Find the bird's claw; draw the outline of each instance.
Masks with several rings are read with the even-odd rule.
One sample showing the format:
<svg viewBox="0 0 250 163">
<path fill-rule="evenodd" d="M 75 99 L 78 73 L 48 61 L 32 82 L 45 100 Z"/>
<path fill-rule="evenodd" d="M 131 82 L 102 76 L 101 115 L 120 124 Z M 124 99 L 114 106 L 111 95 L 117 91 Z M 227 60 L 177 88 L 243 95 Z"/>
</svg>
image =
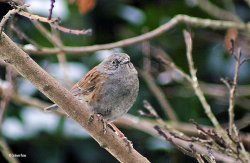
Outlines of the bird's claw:
<svg viewBox="0 0 250 163">
<path fill-rule="evenodd" d="M 93 114 L 92 114 L 89 119 L 88 122 L 88 124 L 93 122 L 94 118 L 95 115 L 96 115 L 96 116 L 99 122 L 100 121 L 101 121 L 103 125 L 103 134 L 106 134 L 107 130 L 107 122 L 106 121 L 101 114 Z"/>
</svg>

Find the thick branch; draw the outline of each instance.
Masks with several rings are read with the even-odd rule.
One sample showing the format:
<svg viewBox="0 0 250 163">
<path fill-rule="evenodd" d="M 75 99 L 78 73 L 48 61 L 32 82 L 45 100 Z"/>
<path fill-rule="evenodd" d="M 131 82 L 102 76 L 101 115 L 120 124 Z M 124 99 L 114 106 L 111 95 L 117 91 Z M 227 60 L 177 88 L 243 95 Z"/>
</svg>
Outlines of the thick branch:
<svg viewBox="0 0 250 163">
<path fill-rule="evenodd" d="M 141 35 L 123 40 L 117 42 L 99 45 L 86 46 L 80 47 L 72 47 L 66 46 L 59 49 L 60 48 L 44 48 L 37 50 L 33 50 L 29 49 L 25 50 L 27 53 L 38 54 L 58 54 L 59 52 L 63 52 L 73 54 L 80 54 L 82 55 L 86 53 L 94 52 L 100 50 L 110 49 L 132 45 L 143 42 L 143 41 L 152 39 L 171 29 L 177 25 L 181 23 L 185 23 L 190 25 L 193 26 L 203 28 L 222 29 L 235 28 L 241 30 L 250 31 L 250 24 L 241 23 L 237 22 L 229 21 L 215 20 L 192 17 L 185 15 L 177 15 L 168 22 L 160 26 L 154 30 Z"/>
<path fill-rule="evenodd" d="M 89 132 L 92 137 L 104 148 L 109 152 L 117 159 L 122 162 L 149 162 L 146 158 L 141 155 L 134 149 L 129 149 L 123 139 L 116 135 L 111 129 L 107 128 L 107 133 L 103 135 L 103 128 L 102 122 L 97 120 L 96 117 L 90 124 L 88 121 L 90 114 L 87 108 L 84 103 L 79 102 L 72 94 L 63 87 L 54 79 L 48 74 L 24 52 L 13 42 L 12 42 L 8 36 L 3 33 L 1 37 L 0 48 L 0 58 L 13 65 L 22 76 L 27 79 L 32 83 L 43 93 L 62 108 L 68 115 L 76 121 Z"/>
</svg>

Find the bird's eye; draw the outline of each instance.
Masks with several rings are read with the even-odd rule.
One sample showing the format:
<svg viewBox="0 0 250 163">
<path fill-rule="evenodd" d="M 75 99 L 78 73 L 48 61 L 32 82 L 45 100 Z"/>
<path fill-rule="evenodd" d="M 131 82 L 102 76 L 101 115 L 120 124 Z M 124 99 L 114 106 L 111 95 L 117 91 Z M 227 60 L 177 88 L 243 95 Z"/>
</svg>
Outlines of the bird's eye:
<svg viewBox="0 0 250 163">
<path fill-rule="evenodd" d="M 112 61 L 112 64 L 117 66 L 119 62 L 116 58 L 115 60 Z"/>
</svg>

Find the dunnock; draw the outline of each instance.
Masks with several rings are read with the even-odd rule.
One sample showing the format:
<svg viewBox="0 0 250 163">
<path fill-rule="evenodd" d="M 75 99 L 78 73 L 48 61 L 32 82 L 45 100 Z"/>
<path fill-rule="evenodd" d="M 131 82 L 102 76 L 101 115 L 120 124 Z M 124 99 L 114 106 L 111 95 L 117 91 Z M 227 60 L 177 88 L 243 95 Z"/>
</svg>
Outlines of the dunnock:
<svg viewBox="0 0 250 163">
<path fill-rule="evenodd" d="M 98 65 L 88 72 L 79 82 L 74 85 L 70 91 L 76 97 L 81 101 L 85 101 L 87 103 L 88 107 L 93 114 L 99 114 L 108 122 L 112 122 L 126 113 L 127 113 L 134 103 L 137 97 L 139 88 L 139 84 L 137 72 L 133 65 L 130 61 L 130 57 L 124 53 L 116 53 L 118 54 L 113 54 L 104 60 Z M 55 104 L 45 109 L 50 110 L 58 109 L 58 106 Z"/>
</svg>

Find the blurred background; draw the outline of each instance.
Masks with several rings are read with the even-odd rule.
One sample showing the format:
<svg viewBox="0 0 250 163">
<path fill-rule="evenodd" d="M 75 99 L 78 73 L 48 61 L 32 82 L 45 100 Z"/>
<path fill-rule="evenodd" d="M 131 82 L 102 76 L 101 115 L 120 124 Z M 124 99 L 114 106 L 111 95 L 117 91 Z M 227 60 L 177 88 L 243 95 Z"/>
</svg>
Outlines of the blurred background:
<svg viewBox="0 0 250 163">
<path fill-rule="evenodd" d="M 66 54 L 66 65 L 62 67 L 59 63 L 60 58 L 55 55 L 30 55 L 36 62 L 65 86 L 69 88 L 75 83 L 88 71 L 96 65 L 113 51 L 121 51 L 129 54 L 134 65 L 140 70 L 150 72 L 156 85 L 162 90 L 180 121 L 184 123 L 190 123 L 189 119 L 193 119 L 200 124 L 211 125 L 198 99 L 195 95 L 190 85 L 178 74 L 170 69 L 167 69 L 152 56 L 159 51 L 170 58 L 181 68 L 188 73 L 185 45 L 183 37 L 183 29 L 190 31 L 193 38 L 193 56 L 198 77 L 201 82 L 202 88 L 212 108 L 213 112 L 222 125 L 228 122 L 228 90 L 219 79 L 224 78 L 233 79 L 235 60 L 230 55 L 227 38 L 237 38 L 237 44 L 242 50 L 243 55 L 249 56 L 249 46 L 250 34 L 232 29 L 228 30 L 217 30 L 197 28 L 181 23 L 169 31 L 149 41 L 127 47 L 114 49 L 110 51 L 104 50 L 82 55 L 72 54 Z M 143 0 L 57 0 L 54 5 L 53 17 L 60 17 L 62 26 L 74 29 L 92 29 L 92 35 L 78 36 L 60 32 L 60 38 L 63 44 L 69 46 L 86 46 L 109 43 L 136 36 L 152 30 L 167 22 L 180 13 L 195 17 L 214 19 L 221 19 L 220 14 L 216 15 L 214 10 L 207 11 L 203 4 L 198 0 Z M 19 158 L 20 162 L 31 163 L 81 162 L 92 163 L 119 162 L 96 143 L 85 130 L 72 120 L 54 113 L 47 113 L 34 106 L 29 106 L 17 100 L 10 99 L 6 107 L 1 125 L 1 135 L 14 153 L 21 154 L 28 156 Z M 169 143 L 151 135 L 135 129 L 119 126 L 124 133 L 134 144 L 134 148 L 151 161 L 159 163 L 172 162 L 196 162 L 196 160 L 183 154 Z M 29 42 L 18 35 L 17 28 L 24 33 L 41 47 L 54 47 L 51 43 L 44 37 L 28 19 L 17 15 L 11 19 L 5 27 L 5 32 L 18 44 L 27 48 L 31 46 Z M 236 104 L 236 120 L 240 120 L 249 116 L 250 104 L 250 64 L 246 63 L 240 68 L 239 81 L 241 93 Z M 135 104 L 129 113 L 137 117 L 145 118 L 137 112 L 144 109 L 143 100 L 147 100 L 164 120 L 169 121 L 159 101 L 150 88 L 144 77 L 140 75 L 140 92 Z M 223 20 L 228 20 L 248 22 L 250 18 L 250 8 L 246 0 L 209 0 L 212 4 L 237 16 L 234 18 L 229 15 Z M 49 99 L 36 89 L 31 83 L 17 74 L 12 80 L 15 93 L 22 97 L 31 97 L 47 103 L 52 103 Z M 48 17 L 51 0 L 27 0 L 24 2 L 30 5 L 28 9 L 32 14 Z M 1 18 L 12 8 L 9 4 L 0 1 L 0 14 Z M 0 69 L 1 84 L 7 81 L 7 70 L 5 65 L 1 62 Z M 249 132 L 249 126 L 243 126 L 242 132 Z M 0 162 L 6 162 L 5 158 L 0 153 Z M 49 24 L 43 24 L 49 30 Z"/>
</svg>

